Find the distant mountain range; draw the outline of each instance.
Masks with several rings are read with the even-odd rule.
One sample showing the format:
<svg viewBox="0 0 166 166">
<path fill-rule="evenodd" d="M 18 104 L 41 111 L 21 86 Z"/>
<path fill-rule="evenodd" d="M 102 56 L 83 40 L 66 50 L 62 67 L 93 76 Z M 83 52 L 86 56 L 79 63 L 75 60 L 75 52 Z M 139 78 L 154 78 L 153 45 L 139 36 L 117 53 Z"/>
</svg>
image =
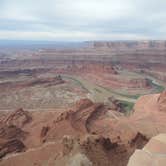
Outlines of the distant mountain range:
<svg viewBox="0 0 166 166">
<path fill-rule="evenodd" d="M 166 49 L 166 40 L 134 40 L 126 40 L 108 41 L 73 41 L 70 42 L 66 41 L 43 41 L 25 40 L 0 40 L 0 47 L 3 48 L 1 47 L 22 48 L 64 48 L 74 48 L 85 47 L 85 46 L 89 48 L 100 48 L 119 49 Z"/>
<path fill-rule="evenodd" d="M 0 40 L 0 47 L 4 47 L 21 48 L 42 48 L 40 47 L 49 48 L 53 48 L 51 47 L 58 48 L 74 48 L 82 46 L 86 43 L 82 42 L 74 42 L 58 41 L 42 41 L 20 40 Z"/>
</svg>

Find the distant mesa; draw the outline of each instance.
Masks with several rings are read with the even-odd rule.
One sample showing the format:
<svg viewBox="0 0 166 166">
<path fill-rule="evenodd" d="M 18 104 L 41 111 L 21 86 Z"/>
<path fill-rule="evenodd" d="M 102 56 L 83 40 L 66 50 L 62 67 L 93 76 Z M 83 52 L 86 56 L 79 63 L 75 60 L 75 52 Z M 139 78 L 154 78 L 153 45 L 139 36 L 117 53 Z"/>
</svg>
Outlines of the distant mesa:
<svg viewBox="0 0 166 166">
<path fill-rule="evenodd" d="M 124 41 L 126 42 L 122 41 L 107 41 L 99 42 L 101 41 L 88 42 L 88 45 L 94 48 L 99 48 L 99 49 L 103 48 L 104 50 L 104 48 L 111 49 L 117 49 L 121 50 L 128 49 L 165 49 L 166 47 L 166 41 L 161 41 L 163 40 L 159 41 L 160 40 L 156 41 L 152 41 L 147 40 L 143 41 Z"/>
</svg>

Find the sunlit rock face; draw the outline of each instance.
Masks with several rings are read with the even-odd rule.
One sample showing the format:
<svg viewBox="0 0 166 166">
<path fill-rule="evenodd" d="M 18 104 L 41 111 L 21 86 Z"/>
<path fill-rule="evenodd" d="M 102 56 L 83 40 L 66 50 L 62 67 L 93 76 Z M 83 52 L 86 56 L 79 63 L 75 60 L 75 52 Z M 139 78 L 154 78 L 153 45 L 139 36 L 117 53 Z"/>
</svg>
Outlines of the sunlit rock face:
<svg viewBox="0 0 166 166">
<path fill-rule="evenodd" d="M 159 110 L 165 112 L 166 112 L 166 91 L 165 91 L 162 93 L 161 94 L 158 99 Z"/>
<path fill-rule="evenodd" d="M 152 138 L 146 145 L 142 150 L 136 150 L 132 156 L 131 156 L 129 161 L 128 166 L 147 166 L 154 165 L 154 162 L 156 166 L 165 166 L 166 162 L 166 134 L 159 134 L 159 135 Z"/>
</svg>

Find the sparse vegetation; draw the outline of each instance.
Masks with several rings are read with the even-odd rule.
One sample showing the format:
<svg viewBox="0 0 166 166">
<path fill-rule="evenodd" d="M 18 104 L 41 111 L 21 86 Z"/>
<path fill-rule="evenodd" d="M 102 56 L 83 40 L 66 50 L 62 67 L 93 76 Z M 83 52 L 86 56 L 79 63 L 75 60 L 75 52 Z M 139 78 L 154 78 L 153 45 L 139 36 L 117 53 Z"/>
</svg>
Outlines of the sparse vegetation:
<svg viewBox="0 0 166 166">
<path fill-rule="evenodd" d="M 129 115 L 130 115 L 134 106 L 134 103 L 131 102 L 123 101 L 121 99 L 120 104 L 121 102 L 123 109 L 124 107 L 125 112 L 123 113 L 128 116 Z"/>
<path fill-rule="evenodd" d="M 62 75 L 62 77 L 73 80 L 75 82 L 79 85 L 85 90 L 89 93 L 91 92 L 82 84 L 82 82 L 77 79 L 74 78 L 74 77 L 66 75 Z"/>
<path fill-rule="evenodd" d="M 114 94 L 122 96 L 128 98 L 137 99 L 142 95 L 138 94 L 132 95 L 121 93 L 118 92 L 113 90 L 110 88 L 105 87 L 101 86 L 99 87 L 101 87 L 108 91 L 109 91 Z"/>
<path fill-rule="evenodd" d="M 151 80 L 149 79 L 150 84 L 154 87 L 157 93 L 159 93 L 165 90 L 165 87 L 161 85 L 157 84 L 154 83 L 153 80 Z"/>
</svg>

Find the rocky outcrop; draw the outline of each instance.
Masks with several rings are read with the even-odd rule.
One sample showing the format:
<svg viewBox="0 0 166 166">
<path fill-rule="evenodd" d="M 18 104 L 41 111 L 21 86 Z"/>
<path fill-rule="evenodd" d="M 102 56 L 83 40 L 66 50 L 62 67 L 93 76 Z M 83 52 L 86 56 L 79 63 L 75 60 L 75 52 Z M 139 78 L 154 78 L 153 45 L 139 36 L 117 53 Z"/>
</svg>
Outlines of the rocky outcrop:
<svg viewBox="0 0 166 166">
<path fill-rule="evenodd" d="M 161 93 L 158 99 L 158 102 L 159 110 L 163 112 L 166 112 L 166 91 L 162 92 L 164 93 Z"/>
<path fill-rule="evenodd" d="M 95 104 L 85 109 L 82 109 L 78 111 L 72 113 L 70 117 L 71 124 L 75 129 L 80 131 L 85 132 L 89 131 L 88 126 L 91 121 L 92 120 L 94 120 L 92 119 L 97 117 L 95 117 L 100 111 L 104 111 L 102 110 L 103 106 L 102 104 Z"/>
<path fill-rule="evenodd" d="M 10 139 L 14 139 L 12 138 L 19 139 L 24 139 L 27 133 L 25 132 L 21 129 L 13 125 L 7 125 L 3 124 L 2 126 L 1 124 L 0 131 L 0 139 L 8 139 L 6 140 Z"/>
<path fill-rule="evenodd" d="M 70 163 L 71 161 L 74 163 L 75 156 L 79 154 L 86 156 L 88 163 L 92 163 L 90 165 L 96 166 L 101 165 L 106 166 L 113 165 L 120 166 L 125 165 L 126 162 L 127 164 L 127 155 L 128 155 L 126 147 L 117 143 L 113 143 L 109 138 L 101 137 L 103 136 L 93 135 L 85 135 L 83 138 L 79 139 L 66 136 L 63 142 L 64 158 L 69 158 L 67 163 Z"/>
<path fill-rule="evenodd" d="M 133 147 L 140 149 L 144 147 L 143 146 L 147 143 L 149 139 L 141 133 L 139 131 L 134 138 L 130 141 L 130 146 Z"/>
<path fill-rule="evenodd" d="M 77 101 L 75 105 L 75 110 L 79 110 L 77 111 L 85 109 L 93 105 L 94 104 L 91 100 L 86 98 L 87 99 L 82 99 Z"/>
<path fill-rule="evenodd" d="M 28 123 L 32 120 L 32 118 L 29 112 L 23 110 L 23 109 L 19 109 L 11 113 L 1 121 L 0 126 L 0 158 L 1 158 L 8 154 L 13 153 L 20 152 L 24 151 L 26 147 L 25 146 L 23 142 L 28 134 L 28 133 L 23 130 L 22 128 Z"/>
<path fill-rule="evenodd" d="M 42 129 L 40 135 L 41 142 L 45 142 L 45 139 L 44 139 L 48 132 L 50 128 L 49 126 L 46 126 L 42 127 Z"/>
<path fill-rule="evenodd" d="M 130 123 L 131 123 L 133 127 L 137 128 L 138 131 L 149 138 L 150 138 L 158 134 L 166 132 L 166 125 L 165 121 L 166 121 L 165 106 L 164 108 L 166 101 L 164 100 L 165 92 L 164 92 L 160 94 L 154 94 L 142 96 L 139 98 L 135 104 L 134 109 L 133 107 L 134 111 L 133 114 L 129 117 Z"/>
<path fill-rule="evenodd" d="M 165 166 L 166 162 L 166 134 L 159 134 L 159 135 L 152 138 L 146 145 L 142 150 L 138 150 L 138 148 L 130 158 L 128 165 L 129 166 L 148 166 L 156 164 L 154 165 L 159 166 Z"/>
<path fill-rule="evenodd" d="M 29 112 L 27 111 L 25 111 L 21 108 L 15 111 L 10 114 L 9 115 L 4 121 L 5 124 L 9 126 L 9 125 L 18 126 L 16 127 L 21 128 L 28 123 L 31 122 L 32 118 Z"/>
<path fill-rule="evenodd" d="M 49 126 L 44 126 L 41 131 L 41 137 L 47 136 L 46 135 L 50 128 Z"/>
<path fill-rule="evenodd" d="M 63 113 L 57 118 L 56 122 L 62 121 L 64 120 L 68 120 L 73 129 L 77 130 L 75 131 L 80 131 L 82 133 L 90 132 L 89 129 L 89 125 L 91 122 L 93 120 L 97 118 L 98 114 L 101 114 L 104 110 L 104 105 L 99 103 L 93 103 L 91 100 L 87 99 L 81 99 L 81 100 L 77 102 L 74 109 Z"/>
<path fill-rule="evenodd" d="M 5 139 L 4 141 L 0 140 L 0 158 L 1 158 L 10 153 L 14 153 L 21 152 L 25 150 L 25 146 L 22 141 L 21 141 L 17 139 L 13 139 L 9 140 L 6 141 Z"/>
<path fill-rule="evenodd" d="M 125 113 L 125 106 L 122 104 L 124 103 L 122 103 L 118 100 L 113 97 L 109 97 L 108 100 L 109 104 L 108 102 L 108 105 L 111 110 L 114 110 L 120 112 Z"/>
<path fill-rule="evenodd" d="M 16 126 L 3 124 L 0 128 L 0 158 L 1 158 L 10 153 L 23 152 L 21 151 L 25 150 L 25 146 L 22 140 L 24 140 L 27 134 L 27 133 L 20 129 L 21 128 L 16 127 Z"/>
<path fill-rule="evenodd" d="M 44 111 L 43 112 L 37 111 L 28 112 L 23 110 L 16 111 L 9 114 L 6 118 L 2 118 L 0 125 L 1 125 L 0 132 L 0 155 L 2 159 L 3 166 L 10 166 L 13 162 L 20 166 L 24 160 L 26 162 L 25 166 L 28 166 L 34 163 L 40 165 L 45 162 L 46 162 L 48 166 L 69 166 L 79 165 L 92 166 L 126 166 L 130 157 L 136 149 L 144 149 L 142 150 L 136 150 L 136 154 L 143 151 L 143 154 L 139 159 L 138 163 L 143 160 L 148 158 L 148 163 L 153 158 L 162 165 L 163 157 L 162 159 L 155 156 L 160 150 L 165 153 L 165 148 L 161 141 L 166 139 L 162 137 L 158 139 L 156 146 L 152 146 L 147 143 L 151 137 L 159 133 L 166 132 L 165 119 L 166 121 L 165 111 L 161 111 L 159 108 L 159 102 L 165 95 L 165 91 L 162 94 L 148 95 L 140 97 L 134 108 L 134 112 L 129 118 L 115 110 L 119 109 L 118 101 L 111 99 L 114 104 L 112 107 L 115 111 L 100 103 L 94 103 L 88 99 L 82 99 L 76 102 L 75 106 L 68 110 L 61 113 L 54 110 L 50 112 Z M 129 163 L 130 164 L 137 161 L 137 157 L 133 160 L 131 156 Z M 18 153 L 16 152 L 23 152 L 26 148 L 27 150 L 25 153 Z M 32 120 L 28 120 L 27 115 Z M 33 149 L 28 149 L 29 145 Z M 17 153 L 17 154 L 13 155 L 13 153 Z"/>
<path fill-rule="evenodd" d="M 151 136 L 148 132 L 152 130 L 152 134 L 157 134 L 154 132 L 164 132 L 166 127 L 164 126 L 165 122 L 163 116 L 166 112 L 159 111 L 157 102 L 159 95 L 152 95 L 151 97 L 147 96 L 141 97 L 136 105 L 134 114 L 130 117 L 126 117 L 117 111 L 112 111 L 102 104 L 98 103 L 94 103 L 88 99 L 83 99 L 79 101 L 70 109 L 61 113 L 55 110 L 51 111 L 32 111 L 31 116 L 33 117 L 31 122 L 24 124 L 22 129 L 18 129 L 16 125 L 12 130 L 6 127 L 1 133 L 0 131 L 0 137 L 2 149 L 2 156 L 8 155 L 2 159 L 3 166 L 10 166 L 14 163 L 17 163 L 14 165 L 20 165 L 24 162 L 24 166 L 28 166 L 33 164 L 40 165 L 45 163 L 49 166 L 73 166 L 77 165 L 94 166 L 126 166 L 131 155 L 137 148 L 140 149 L 146 144 Z M 24 151 L 25 147 L 28 148 L 24 153 L 11 154 L 9 153 L 16 152 L 16 147 L 20 151 Z M 22 146 L 17 142 L 12 142 L 13 139 L 21 141 L 24 146 Z M 27 136 L 24 130 L 28 131 L 29 133 Z M 8 149 L 8 153 L 3 149 Z M 158 114 L 160 119 L 156 118 Z M 153 107 L 156 110 L 152 110 Z M 16 135 L 11 133 L 17 133 Z M 8 129 L 10 132 L 7 132 Z M 149 112 L 148 106 L 150 110 Z"/>
</svg>

